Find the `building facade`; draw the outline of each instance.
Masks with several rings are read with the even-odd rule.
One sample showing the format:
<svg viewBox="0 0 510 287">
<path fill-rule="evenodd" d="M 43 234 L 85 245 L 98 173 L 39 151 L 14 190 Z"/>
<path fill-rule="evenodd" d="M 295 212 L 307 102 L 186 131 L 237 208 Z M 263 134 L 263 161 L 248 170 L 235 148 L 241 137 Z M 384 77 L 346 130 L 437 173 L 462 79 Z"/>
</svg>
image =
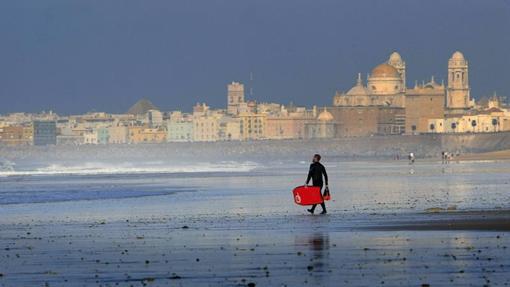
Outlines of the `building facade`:
<svg viewBox="0 0 510 287">
<path fill-rule="evenodd" d="M 129 126 L 128 129 L 129 139 L 129 143 L 135 144 L 144 143 L 161 143 L 166 141 L 167 131 L 161 128 L 150 128 L 146 126 Z"/>
<path fill-rule="evenodd" d="M 316 120 L 312 122 L 305 123 L 305 138 L 309 139 L 328 138 L 334 138 L 336 134 L 336 125 L 334 122 L 334 118 L 332 114 L 325 109 L 320 113 Z"/>
<path fill-rule="evenodd" d="M 16 126 L 6 126 L 0 127 L 0 143 L 7 145 L 29 145 L 33 143 L 32 127 L 18 125 Z"/>
<path fill-rule="evenodd" d="M 33 144 L 37 146 L 52 145 L 56 145 L 56 137 L 57 133 L 56 128 L 56 121 L 34 121 L 32 127 L 33 125 Z"/>
<path fill-rule="evenodd" d="M 414 88 L 410 89 L 407 89 L 406 94 L 405 119 L 405 129 L 407 134 L 412 134 L 427 133 L 429 130 L 428 120 L 430 119 L 443 117 L 445 113 L 445 88 L 443 84 L 436 83 L 433 77 L 428 83 L 420 85 L 416 84 Z"/>
<path fill-rule="evenodd" d="M 240 140 L 257 140 L 266 139 L 266 134 L 265 134 L 267 115 L 260 113 L 242 113 L 239 115 L 240 121 Z"/>
<path fill-rule="evenodd" d="M 199 115 L 194 114 L 193 119 L 193 140 L 199 142 L 210 142 L 219 140 L 220 116 L 216 114 L 211 114 L 207 114 Z"/>
<path fill-rule="evenodd" d="M 167 133 L 168 131 L 167 141 L 172 142 L 189 142 L 193 141 L 193 122 L 189 120 L 183 121 L 185 120 L 181 121 L 169 121 L 167 125 Z"/>
</svg>

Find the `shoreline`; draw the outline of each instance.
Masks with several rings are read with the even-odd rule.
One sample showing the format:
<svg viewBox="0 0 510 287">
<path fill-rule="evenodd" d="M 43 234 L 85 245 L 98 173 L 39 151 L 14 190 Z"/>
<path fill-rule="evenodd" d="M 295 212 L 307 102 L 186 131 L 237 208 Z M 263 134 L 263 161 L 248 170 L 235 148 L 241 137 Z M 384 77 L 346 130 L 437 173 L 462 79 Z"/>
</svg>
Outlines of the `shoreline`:
<svg viewBox="0 0 510 287">
<path fill-rule="evenodd" d="M 295 158 L 296 154 L 307 155 L 306 159 L 312 154 L 319 153 L 326 157 L 335 158 L 392 158 L 399 153 L 401 157 L 406 157 L 409 152 L 413 152 L 419 158 L 431 158 L 440 157 L 441 151 L 460 151 L 461 155 L 488 153 L 510 149 L 510 131 L 499 133 L 475 134 L 436 134 L 352 137 L 326 139 L 296 140 L 278 140 L 207 142 L 170 142 L 154 144 L 84 145 L 76 146 L 70 145 L 48 146 L 10 146 L 0 145 L 0 159 L 15 160 L 33 160 L 37 161 L 46 160 L 73 161 L 86 159 L 95 160 L 107 159 L 112 160 L 124 160 L 128 159 L 145 160 L 177 160 L 188 159 L 212 160 L 261 159 L 269 156 L 284 159 Z M 508 154 L 504 153 L 505 158 L 509 158 Z"/>
</svg>

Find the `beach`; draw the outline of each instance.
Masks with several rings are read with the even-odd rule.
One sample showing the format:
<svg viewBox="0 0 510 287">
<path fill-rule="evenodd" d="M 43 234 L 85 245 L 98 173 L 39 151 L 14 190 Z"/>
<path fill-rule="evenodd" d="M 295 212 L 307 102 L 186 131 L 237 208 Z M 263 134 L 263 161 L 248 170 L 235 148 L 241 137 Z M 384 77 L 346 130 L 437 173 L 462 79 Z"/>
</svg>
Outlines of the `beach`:
<svg viewBox="0 0 510 287">
<path fill-rule="evenodd" d="M 510 150 L 499 150 L 501 151 L 496 151 L 480 153 L 470 153 L 458 156 L 458 160 L 469 161 L 473 161 L 488 160 L 492 161 L 503 160 L 510 160 Z"/>
<path fill-rule="evenodd" d="M 323 162 L 329 171 L 332 200 L 327 203 L 328 215 L 308 215 L 304 207 L 293 204 L 292 187 L 304 184 L 309 162 L 302 160 L 269 163 L 248 161 L 192 164 L 193 170 L 175 169 L 171 166 L 145 163 L 146 169 L 112 168 L 88 162 L 87 168 L 52 164 L 50 168 L 17 167 L 18 171 L 0 175 L 0 261 L 0 286 L 504 286 L 509 284 L 510 209 L 508 189 L 510 161 L 470 161 L 444 165 L 437 161 L 425 161 L 410 165 L 405 161 L 329 161 Z"/>
</svg>

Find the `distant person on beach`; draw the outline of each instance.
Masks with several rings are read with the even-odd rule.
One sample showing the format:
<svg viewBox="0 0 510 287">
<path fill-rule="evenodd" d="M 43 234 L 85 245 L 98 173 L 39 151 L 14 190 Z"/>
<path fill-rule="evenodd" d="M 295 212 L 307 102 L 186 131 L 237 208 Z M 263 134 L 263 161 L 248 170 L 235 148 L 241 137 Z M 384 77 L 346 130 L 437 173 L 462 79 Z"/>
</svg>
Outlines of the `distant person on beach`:
<svg viewBox="0 0 510 287">
<path fill-rule="evenodd" d="M 323 175 L 326 186 L 326 189 L 329 193 L 328 184 L 328 176 L 325 167 L 320 163 L 321 157 L 319 154 L 315 154 L 313 158 L 305 184 L 307 187 L 311 178 L 313 186 L 320 187 L 322 192 L 323 184 Z M 327 213 L 324 201 L 321 205 L 323 210 L 320 214 L 325 214 Z M 314 204 L 311 209 L 307 210 L 312 214 L 313 214 L 317 205 L 318 204 Z"/>
<path fill-rule="evenodd" d="M 415 160 L 415 156 L 413 152 L 410 152 L 408 157 L 409 161 L 410 164 L 414 164 Z"/>
</svg>

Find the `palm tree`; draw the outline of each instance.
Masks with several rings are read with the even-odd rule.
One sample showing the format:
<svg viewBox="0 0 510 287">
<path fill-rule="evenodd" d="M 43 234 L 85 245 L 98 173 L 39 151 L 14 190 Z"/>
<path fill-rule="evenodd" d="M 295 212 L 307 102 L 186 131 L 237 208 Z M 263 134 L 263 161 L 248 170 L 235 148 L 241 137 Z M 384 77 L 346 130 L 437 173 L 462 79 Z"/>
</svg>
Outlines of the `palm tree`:
<svg viewBox="0 0 510 287">
<path fill-rule="evenodd" d="M 430 129 L 433 133 L 435 129 L 435 125 L 434 124 L 430 124 Z"/>
<path fill-rule="evenodd" d="M 493 118 L 492 120 L 492 124 L 494 128 L 494 132 L 496 132 L 497 127 L 499 124 L 498 120 L 496 119 L 498 118 Z"/>
<path fill-rule="evenodd" d="M 451 127 L 454 133 L 455 133 L 456 127 L 457 127 L 457 123 L 453 122 L 451 125 Z"/>
</svg>

